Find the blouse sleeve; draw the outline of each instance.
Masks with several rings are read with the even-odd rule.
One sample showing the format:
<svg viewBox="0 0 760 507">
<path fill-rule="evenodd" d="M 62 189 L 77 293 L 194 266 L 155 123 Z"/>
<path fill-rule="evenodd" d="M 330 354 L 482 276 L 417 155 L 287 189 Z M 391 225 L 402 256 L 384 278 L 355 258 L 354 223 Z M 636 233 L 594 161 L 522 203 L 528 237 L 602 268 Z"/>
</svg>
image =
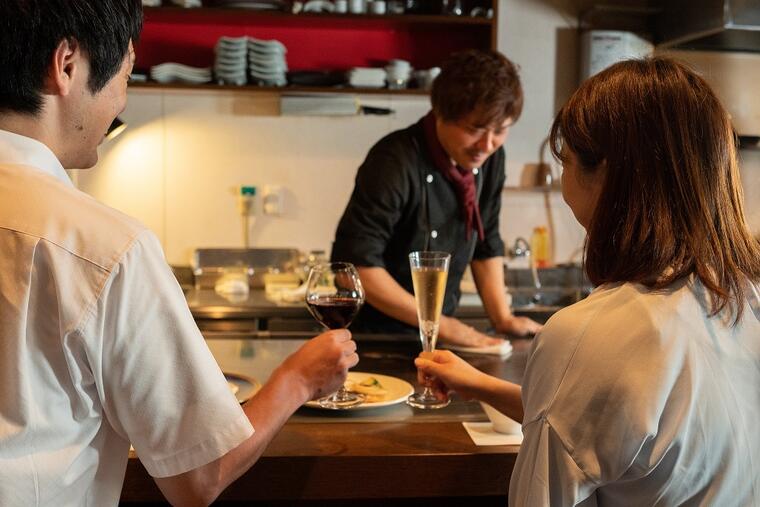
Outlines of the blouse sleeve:
<svg viewBox="0 0 760 507">
<path fill-rule="evenodd" d="M 585 474 L 567 450 L 562 440 L 554 430 L 548 420 L 541 418 L 523 426 L 524 437 L 510 483 L 509 505 L 517 507 L 572 506 L 580 505 L 588 507 L 597 505 L 594 489 L 594 481 Z"/>
<path fill-rule="evenodd" d="M 612 290 L 598 290 L 585 300 L 555 314 L 536 338 L 523 383 L 524 441 L 515 467 L 509 505 L 578 505 L 592 496 L 596 490 L 621 478 L 631 467 L 649 438 L 657 433 L 663 406 L 671 390 L 676 372 L 669 364 L 668 354 L 659 338 L 658 325 L 651 320 L 651 313 L 639 303 L 637 289 L 627 284 Z"/>
</svg>

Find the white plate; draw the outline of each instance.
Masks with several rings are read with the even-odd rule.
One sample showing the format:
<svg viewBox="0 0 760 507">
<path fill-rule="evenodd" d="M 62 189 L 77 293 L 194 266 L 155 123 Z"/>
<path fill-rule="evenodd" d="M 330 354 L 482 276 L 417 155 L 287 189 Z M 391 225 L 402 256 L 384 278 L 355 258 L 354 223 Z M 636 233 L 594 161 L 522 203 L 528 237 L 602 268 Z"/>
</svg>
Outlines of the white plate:
<svg viewBox="0 0 760 507">
<path fill-rule="evenodd" d="M 255 378 L 245 375 L 228 372 L 224 372 L 224 376 L 228 382 L 238 387 L 238 389 L 235 395 L 237 399 L 241 404 L 244 403 L 254 396 L 261 389 L 261 385 Z"/>
<path fill-rule="evenodd" d="M 362 404 L 351 407 L 339 409 L 331 409 L 320 405 L 318 400 L 313 400 L 306 403 L 305 406 L 311 408 L 330 410 L 360 410 L 369 409 L 393 405 L 405 402 L 408 397 L 414 393 L 414 387 L 407 382 L 396 377 L 389 376 L 373 373 L 349 371 L 347 380 L 357 383 L 361 382 L 368 377 L 373 377 L 388 391 L 387 400 L 376 402 L 366 402 Z"/>
</svg>

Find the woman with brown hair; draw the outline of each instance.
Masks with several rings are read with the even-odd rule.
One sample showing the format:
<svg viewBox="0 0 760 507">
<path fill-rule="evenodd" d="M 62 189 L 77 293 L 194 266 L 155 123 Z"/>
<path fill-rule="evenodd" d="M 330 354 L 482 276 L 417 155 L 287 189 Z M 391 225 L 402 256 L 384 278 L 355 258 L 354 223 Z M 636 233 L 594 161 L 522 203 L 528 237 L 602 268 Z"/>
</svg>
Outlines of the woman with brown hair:
<svg viewBox="0 0 760 507">
<path fill-rule="evenodd" d="M 439 396 L 456 391 L 465 398 L 480 398 L 523 423 L 524 440 L 510 483 L 510 505 L 760 505 L 760 364 L 760 246 L 750 233 L 745 220 L 734 136 L 729 116 L 705 81 L 686 67 L 665 57 L 619 63 L 585 82 L 556 116 L 551 136 L 554 153 L 563 162 L 563 197 L 587 232 L 585 269 L 597 289 L 585 300 L 555 314 L 535 340 L 522 387 L 480 373 L 449 352 L 437 352 L 432 360 L 416 359 L 421 375 L 433 375 Z"/>
</svg>

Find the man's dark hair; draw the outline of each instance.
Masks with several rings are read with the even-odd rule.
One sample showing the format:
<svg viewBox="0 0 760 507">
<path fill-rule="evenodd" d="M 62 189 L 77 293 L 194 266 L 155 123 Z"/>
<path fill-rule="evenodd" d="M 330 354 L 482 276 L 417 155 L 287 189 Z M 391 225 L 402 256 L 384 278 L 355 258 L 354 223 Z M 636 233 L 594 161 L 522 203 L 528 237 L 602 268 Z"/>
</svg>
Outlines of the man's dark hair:
<svg viewBox="0 0 760 507">
<path fill-rule="evenodd" d="M 142 9 L 141 0 L 1 0 L 0 5 L 0 99 L 0 111 L 37 115 L 43 106 L 41 91 L 54 52 L 62 40 L 76 40 L 88 58 L 90 67 L 88 86 L 93 94 L 101 90 L 118 72 L 128 50 L 130 40 L 136 41 L 142 28 Z"/>
<path fill-rule="evenodd" d="M 451 54 L 444 62 L 440 75 L 434 80 L 431 95 L 432 108 L 437 117 L 445 121 L 456 121 L 473 112 L 477 112 L 483 122 L 490 125 L 500 123 L 509 118 L 515 121 L 519 118 L 523 104 L 523 92 L 516 66 L 501 53 L 491 50 L 466 50 Z"/>
</svg>

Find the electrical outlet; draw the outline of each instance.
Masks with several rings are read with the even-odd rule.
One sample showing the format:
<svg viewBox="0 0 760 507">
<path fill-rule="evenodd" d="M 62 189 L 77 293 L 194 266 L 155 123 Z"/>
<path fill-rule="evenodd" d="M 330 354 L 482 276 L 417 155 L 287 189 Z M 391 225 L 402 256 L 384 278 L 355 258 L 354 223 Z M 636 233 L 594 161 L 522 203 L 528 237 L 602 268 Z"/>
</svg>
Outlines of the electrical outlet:
<svg viewBox="0 0 760 507">
<path fill-rule="evenodd" d="M 284 212 L 284 189 L 279 185 L 265 185 L 263 192 L 263 211 L 265 215 L 281 216 Z"/>
</svg>

